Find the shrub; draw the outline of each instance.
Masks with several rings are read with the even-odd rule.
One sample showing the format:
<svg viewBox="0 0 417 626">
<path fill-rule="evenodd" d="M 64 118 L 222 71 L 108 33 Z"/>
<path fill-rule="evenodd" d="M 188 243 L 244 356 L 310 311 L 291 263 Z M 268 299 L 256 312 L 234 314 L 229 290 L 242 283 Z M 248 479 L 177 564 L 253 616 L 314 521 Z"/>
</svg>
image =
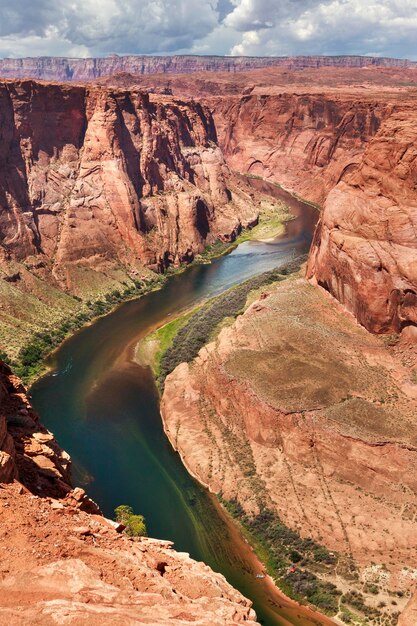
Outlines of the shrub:
<svg viewBox="0 0 417 626">
<path fill-rule="evenodd" d="M 9 358 L 7 354 L 7 353 L 2 350 L 0 350 L 0 361 L 3 361 L 7 363 L 9 362 Z"/>
<path fill-rule="evenodd" d="M 289 571 L 290 563 L 316 563 L 314 555 L 318 554 L 323 557 L 328 554 L 335 560 L 334 556 L 330 555 L 326 549 L 310 539 L 302 539 L 297 532 L 285 526 L 276 513 L 266 507 L 258 514 L 251 517 L 246 514 L 239 502 L 235 500 L 226 502 L 221 500 L 232 516 L 238 519 L 244 527 L 268 552 L 268 562 L 274 571 L 273 575 L 279 579 L 285 593 L 298 600 L 304 598 L 325 612 L 332 614 L 336 613 L 338 609 L 338 601 L 342 594 L 334 584 L 322 580 L 313 573 L 298 566 L 294 571 Z"/>
<path fill-rule="evenodd" d="M 261 287 L 283 279 L 284 271 L 291 272 L 298 270 L 304 258 L 299 257 L 284 267 L 275 269 L 249 279 L 214 299 L 193 314 L 185 325 L 179 329 L 171 345 L 161 357 L 159 383 L 163 386 L 166 376 L 170 373 L 182 362 L 190 362 L 197 356 L 199 351 L 209 340 L 214 330 L 225 317 L 235 317 L 243 311 L 248 294 L 252 291 Z"/>
<path fill-rule="evenodd" d="M 147 531 L 146 527 L 145 518 L 141 515 L 134 514 L 133 510 L 130 506 L 126 505 L 119 505 L 115 510 L 115 518 L 118 523 L 122 524 L 126 527 L 125 532 L 130 536 L 134 537 L 143 536 L 147 536 Z"/>
</svg>

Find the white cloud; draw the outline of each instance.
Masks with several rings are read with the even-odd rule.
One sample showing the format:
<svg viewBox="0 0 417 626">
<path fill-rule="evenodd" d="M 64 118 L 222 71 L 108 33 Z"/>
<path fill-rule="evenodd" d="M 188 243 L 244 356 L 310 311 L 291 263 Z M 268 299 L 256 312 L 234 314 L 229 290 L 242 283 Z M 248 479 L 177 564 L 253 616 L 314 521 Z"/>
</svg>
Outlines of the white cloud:
<svg viewBox="0 0 417 626">
<path fill-rule="evenodd" d="M 318 2 L 292 2 L 288 0 L 277 7 L 273 13 L 274 27 L 258 27 L 258 41 L 251 41 L 243 31 L 240 42 L 232 48 L 233 54 L 256 55 L 261 54 L 279 55 L 294 54 L 368 54 L 417 58 L 417 0 L 333 0 Z M 243 29 L 251 24 L 251 28 L 256 28 L 256 24 L 264 14 L 268 0 L 241 0 L 233 13 L 227 17 L 227 22 Z"/>
<path fill-rule="evenodd" d="M 371 54 L 417 58 L 417 0 L 198 0 L 138 0 L 73 0 L 0 0 L 0 56 L 48 55 L 99 56 L 114 52 L 121 54 L 184 53 L 250 55 L 322 54 Z"/>
</svg>

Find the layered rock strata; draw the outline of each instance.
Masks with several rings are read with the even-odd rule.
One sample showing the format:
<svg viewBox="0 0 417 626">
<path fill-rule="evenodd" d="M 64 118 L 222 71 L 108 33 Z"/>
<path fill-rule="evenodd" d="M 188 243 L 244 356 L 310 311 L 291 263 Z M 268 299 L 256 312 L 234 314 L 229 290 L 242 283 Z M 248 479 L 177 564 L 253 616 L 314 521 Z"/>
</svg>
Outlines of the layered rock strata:
<svg viewBox="0 0 417 626">
<path fill-rule="evenodd" d="M 170 542 L 142 538 L 134 541 L 118 533 L 104 517 L 83 512 L 61 500 L 40 498 L 19 491 L 17 483 L 0 487 L 0 533 L 3 548 L 8 552 L 2 559 L 0 574 L 0 620 L 15 626 L 53 626 L 64 623 L 76 626 L 117 626 L 151 624 L 180 626 L 191 623 L 201 626 L 234 626 L 257 623 L 249 602 L 230 586 L 221 574 L 216 574 L 208 567 L 189 558 L 188 554 L 175 552 Z"/>
<path fill-rule="evenodd" d="M 6 78 L 31 78 L 64 81 L 88 81 L 122 72 L 127 72 L 140 75 L 166 73 L 173 74 L 192 73 L 201 71 L 212 72 L 235 72 L 252 70 L 257 68 L 282 67 L 294 70 L 310 68 L 324 68 L 328 67 L 345 68 L 379 67 L 398 68 L 416 68 L 416 63 L 408 60 L 377 57 L 339 56 L 248 57 L 190 56 L 123 56 L 113 55 L 105 58 L 89 58 L 85 59 L 45 57 L 14 59 L 8 58 L 0 60 L 0 76 Z"/>
<path fill-rule="evenodd" d="M 191 260 L 209 244 L 217 240 L 232 241 L 241 229 L 257 222 L 258 210 L 244 186 L 230 172 L 218 147 L 213 120 L 206 106 L 166 96 L 150 95 L 137 90 L 122 90 L 99 87 L 66 86 L 25 81 L 6 82 L 0 83 L 0 347 L 13 357 L 34 331 L 53 327 L 80 311 L 80 300 L 93 301 L 112 292 L 121 293 L 155 277 L 153 273 Z"/>
<path fill-rule="evenodd" d="M 411 92 L 395 93 L 382 92 L 382 96 L 377 98 L 374 88 L 360 97 L 335 89 L 325 96 L 321 92 L 300 94 L 290 93 L 273 94 L 254 88 L 248 95 L 208 98 L 212 107 L 221 146 L 228 163 L 233 169 L 274 180 L 324 207 L 314 240 L 307 275 L 327 289 L 370 331 L 380 333 L 405 332 L 416 335 L 417 309 L 417 260 L 416 127 L 415 102 Z"/>
<path fill-rule="evenodd" d="M 392 111 L 392 104 L 388 101 L 379 101 L 368 96 L 360 98 L 343 93 L 326 94 L 320 93 L 268 93 L 269 89 L 238 97 L 207 98 L 212 108 L 221 147 L 231 168 L 240 172 L 260 176 L 278 182 L 288 189 L 293 190 L 312 201 L 322 204 L 330 190 L 360 161 L 366 146 Z"/>
<path fill-rule="evenodd" d="M 358 164 L 351 164 L 340 181 L 328 194 L 315 236 L 309 260 L 308 276 L 328 290 L 353 313 L 366 328 L 377 333 L 402 332 L 417 337 L 417 169 L 416 127 L 417 119 L 414 105 L 395 109 L 382 124 L 378 132 L 366 149 Z"/>
<path fill-rule="evenodd" d="M 17 479 L 34 493 L 53 496 L 65 496 L 70 490 L 70 459 L 66 452 L 59 447 L 52 434 L 39 423 L 38 417 L 32 407 L 21 382 L 12 372 L 9 367 L 0 361 L 0 483 L 7 483 Z"/>
<path fill-rule="evenodd" d="M 328 296 L 301 279 L 286 280 L 266 291 L 229 327 L 223 329 L 216 340 L 206 346 L 192 363 L 180 365 L 167 377 L 161 407 L 167 435 L 191 472 L 203 483 L 227 500 L 237 500 L 251 516 L 265 506 L 277 512 L 287 526 L 352 559 L 358 568 L 361 583 L 379 584 L 380 591 L 373 602 L 386 601 L 384 596 L 390 590 L 405 592 L 413 588 L 417 572 L 416 547 L 417 543 L 415 471 L 417 467 L 417 386 L 415 382 L 417 359 L 414 354 L 414 373 L 389 352 L 380 340 L 366 332 L 349 316 L 336 308 Z"/>
<path fill-rule="evenodd" d="M 108 272 L 136 267 L 139 263 L 158 268 L 188 260 L 216 237 L 232 238 L 242 226 L 256 220 L 256 211 L 230 190 L 227 184 L 228 171 L 216 142 L 216 133 L 210 113 L 201 105 L 137 92 L 41 84 L 27 81 L 0 84 L 1 130 L 0 155 L 1 188 L 0 193 L 0 234 L 4 258 L 27 262 L 42 275 L 49 271 L 56 282 L 65 288 L 76 291 L 76 267 Z M 8 279 L 15 282 L 20 278 L 16 273 Z"/>
</svg>

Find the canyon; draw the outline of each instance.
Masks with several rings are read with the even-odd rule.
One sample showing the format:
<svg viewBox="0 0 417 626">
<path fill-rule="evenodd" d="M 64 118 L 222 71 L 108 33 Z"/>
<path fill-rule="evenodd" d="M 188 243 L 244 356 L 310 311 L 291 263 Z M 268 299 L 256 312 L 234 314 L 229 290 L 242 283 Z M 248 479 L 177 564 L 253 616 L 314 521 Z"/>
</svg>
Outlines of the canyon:
<svg viewBox="0 0 417 626">
<path fill-rule="evenodd" d="M 254 295 L 245 313 L 221 330 L 216 339 L 205 346 L 194 360 L 180 365 L 166 378 L 161 408 L 166 433 L 191 473 L 227 502 L 237 502 L 251 518 L 265 511 L 274 511 L 285 526 L 338 554 L 338 564 L 330 579 L 337 586 L 363 592 L 369 606 L 388 605 L 388 613 L 395 613 L 404 606 L 404 600 L 391 597 L 389 593 L 413 591 L 417 571 L 414 547 L 416 543 L 416 498 L 415 491 L 417 388 L 415 378 L 417 351 L 413 351 L 413 370 L 377 338 L 369 334 L 342 310 L 338 310 L 328 295 L 296 275 Z M 329 574 L 319 570 L 319 577 L 329 581 Z M 375 586 L 370 594 L 365 593 L 368 585 Z M 352 579 L 351 566 L 357 573 Z"/>
<path fill-rule="evenodd" d="M 287 527 L 336 554 L 337 570 L 318 574 L 347 593 L 362 592 L 368 606 L 380 612 L 369 623 L 393 624 L 414 625 L 415 602 L 404 608 L 417 578 L 416 546 L 417 284 L 417 167 L 415 103 L 417 71 L 413 62 L 359 57 L 264 59 L 113 57 L 99 60 L 29 59 L 0 61 L 0 87 L 0 349 L 15 358 L 35 332 L 72 317 L 89 302 L 155 280 L 156 275 L 190 262 L 210 244 L 230 242 L 259 219 L 259 197 L 238 173 L 270 180 L 322 207 L 305 270 L 251 295 L 241 316 L 229 321 L 190 363 L 180 364 L 166 379 L 161 406 L 166 433 L 192 475 L 226 501 L 238 503 L 249 517 L 272 510 Z M 239 623 L 256 621 L 249 603 L 220 576 L 156 539 L 131 540 L 115 531 L 87 495 L 70 487 L 70 459 L 36 417 L 19 380 L 2 364 L 0 394 L 0 474 L 4 536 L 9 538 L 17 517 L 40 521 L 48 537 L 19 521 L 11 568 L 0 579 L 1 610 L 5 619 L 44 624 L 61 614 L 78 620 L 106 614 L 111 624 L 132 619 L 129 606 L 138 606 L 145 620 L 162 601 L 165 623 Z M 32 595 L 25 590 L 28 569 L 36 582 Z M 61 570 L 59 586 L 48 580 Z"/>
<path fill-rule="evenodd" d="M 58 323 L 80 310 L 80 302 L 95 300 L 115 291 L 119 293 L 154 277 L 155 272 L 193 260 L 194 255 L 216 240 L 231 241 L 241 229 L 257 222 L 258 211 L 241 182 L 230 171 L 216 142 L 216 132 L 210 112 L 202 105 L 165 96 L 151 95 L 133 90 L 114 90 L 103 87 L 65 86 L 24 81 L 0 84 L 0 203 L 0 252 L 1 282 L 0 295 L 1 343 L 9 347 L 9 356 L 13 356 L 35 331 Z M 22 305 L 26 297 L 31 304 L 29 308 Z"/>
<path fill-rule="evenodd" d="M 353 313 L 368 330 L 379 333 L 415 333 L 417 297 L 416 238 L 416 200 L 415 103 L 416 69 L 388 67 L 326 67 L 318 69 L 289 70 L 281 67 L 238 73 L 232 77 L 226 73 L 211 74 L 197 73 L 192 82 L 185 76 L 139 76 L 121 74 L 103 79 L 108 84 L 152 86 L 200 99 L 211 109 L 216 128 L 219 145 L 231 170 L 271 180 L 323 207 L 323 211 L 307 271 L 308 277 L 328 290 Z"/>
</svg>

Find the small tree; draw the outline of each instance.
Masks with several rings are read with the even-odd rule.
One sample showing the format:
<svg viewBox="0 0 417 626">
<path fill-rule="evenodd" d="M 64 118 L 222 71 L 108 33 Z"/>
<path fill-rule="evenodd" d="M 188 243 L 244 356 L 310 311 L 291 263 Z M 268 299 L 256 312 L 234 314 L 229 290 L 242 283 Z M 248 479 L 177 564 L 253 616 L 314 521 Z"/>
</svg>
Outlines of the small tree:
<svg viewBox="0 0 417 626">
<path fill-rule="evenodd" d="M 115 518 L 118 523 L 123 524 L 126 528 L 126 534 L 133 537 L 143 536 L 147 536 L 147 532 L 145 520 L 144 516 L 140 515 L 134 514 L 132 507 L 128 505 L 119 505 L 115 510 Z"/>
</svg>

